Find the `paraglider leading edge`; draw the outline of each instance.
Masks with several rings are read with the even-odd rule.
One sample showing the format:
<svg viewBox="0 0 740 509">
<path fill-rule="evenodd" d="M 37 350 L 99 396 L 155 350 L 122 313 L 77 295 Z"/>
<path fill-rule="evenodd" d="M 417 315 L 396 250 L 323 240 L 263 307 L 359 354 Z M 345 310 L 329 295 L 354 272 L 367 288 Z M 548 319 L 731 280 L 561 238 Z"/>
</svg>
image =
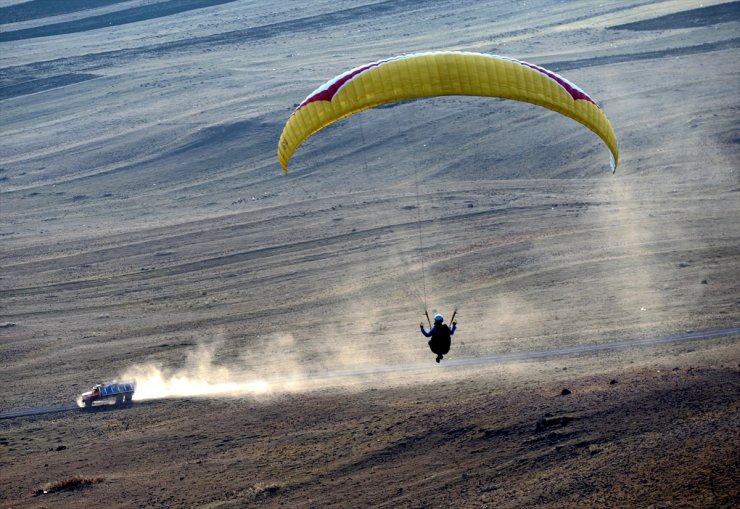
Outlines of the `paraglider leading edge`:
<svg viewBox="0 0 740 509">
<path fill-rule="evenodd" d="M 328 81 L 311 93 L 293 112 L 284 127 L 278 145 L 278 160 L 286 174 L 290 159 L 299 146 L 309 137 L 328 125 L 355 113 L 387 103 L 417 98 L 450 95 L 484 96 L 510 99 L 538 105 L 569 117 L 582 124 L 599 136 L 609 149 L 612 173 L 616 170 L 619 159 L 618 142 L 612 126 L 605 114 L 593 99 L 580 88 L 558 74 L 533 64 L 503 56 L 466 52 L 432 52 L 404 55 L 382 60 L 354 68 Z"/>
</svg>

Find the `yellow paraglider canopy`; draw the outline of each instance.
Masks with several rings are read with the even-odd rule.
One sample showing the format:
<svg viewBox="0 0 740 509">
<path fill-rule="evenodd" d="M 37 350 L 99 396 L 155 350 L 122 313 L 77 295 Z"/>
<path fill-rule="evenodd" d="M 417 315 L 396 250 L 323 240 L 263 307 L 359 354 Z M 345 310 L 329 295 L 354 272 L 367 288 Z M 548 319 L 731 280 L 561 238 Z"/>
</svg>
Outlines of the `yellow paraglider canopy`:
<svg viewBox="0 0 740 509">
<path fill-rule="evenodd" d="M 617 139 L 609 120 L 593 99 L 575 85 L 559 75 L 538 66 L 514 59 L 495 55 L 461 52 L 438 52 L 405 55 L 375 62 L 355 68 L 332 79 L 310 94 L 295 110 L 284 127 L 278 146 L 278 160 L 287 174 L 289 160 L 305 139 L 326 126 L 354 113 L 387 103 L 417 98 L 450 95 L 486 96 L 511 99 L 539 105 L 574 119 L 593 131 L 604 141 L 611 153 L 611 168 L 615 170 L 619 159 Z"/>
</svg>

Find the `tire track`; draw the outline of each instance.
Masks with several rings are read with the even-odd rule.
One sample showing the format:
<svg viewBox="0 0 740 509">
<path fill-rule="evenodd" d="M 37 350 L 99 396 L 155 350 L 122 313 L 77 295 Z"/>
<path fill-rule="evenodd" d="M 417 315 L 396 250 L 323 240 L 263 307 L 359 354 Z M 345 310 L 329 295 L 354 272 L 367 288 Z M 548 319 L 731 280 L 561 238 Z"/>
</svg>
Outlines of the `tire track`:
<svg viewBox="0 0 740 509">
<path fill-rule="evenodd" d="M 45 295 L 51 292 L 76 291 L 106 286 L 153 280 L 217 268 L 271 257 L 284 256 L 320 248 L 324 250 L 328 248 L 352 241 L 360 241 L 374 238 L 379 235 L 405 229 L 410 231 L 419 228 L 419 221 L 411 220 L 353 232 L 348 232 L 330 236 L 244 251 L 145 271 L 113 275 L 37 286 L 0 289 L 0 297 L 12 297 L 32 295 Z M 441 218 L 426 219 L 421 221 L 421 225 L 454 223 L 463 219 L 468 220 L 479 217 L 500 216 L 519 213 L 525 210 L 550 209 L 552 204 L 542 204 L 542 205 L 511 207 L 457 214 Z M 105 249 L 106 252 L 120 251 L 121 247 Z M 57 259 L 52 263 L 59 264 L 61 260 Z M 16 264 L 15 269 L 21 268 Z M 89 257 L 90 253 L 84 255 Z"/>
</svg>

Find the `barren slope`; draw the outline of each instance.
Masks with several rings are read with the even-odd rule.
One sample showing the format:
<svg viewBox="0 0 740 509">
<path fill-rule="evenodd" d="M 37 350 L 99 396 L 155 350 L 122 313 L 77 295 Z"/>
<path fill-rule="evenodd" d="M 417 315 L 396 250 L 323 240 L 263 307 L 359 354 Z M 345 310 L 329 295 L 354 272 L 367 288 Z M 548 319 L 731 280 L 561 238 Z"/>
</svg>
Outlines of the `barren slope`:
<svg viewBox="0 0 740 509">
<path fill-rule="evenodd" d="M 0 165 L 0 410 L 68 402 L 94 382 L 132 375 L 181 376 L 204 392 L 217 383 L 237 383 L 239 398 L 142 401 L 127 410 L 0 420 L 0 497 L 7 506 L 153 506 L 340 506 L 475 507 L 664 505 L 710 507 L 737 504 L 737 372 L 740 348 L 734 338 L 506 367 L 432 370 L 409 375 L 402 366 L 434 361 L 417 330 L 425 306 L 448 314 L 459 307 L 460 330 L 450 356 L 457 359 L 739 326 L 740 322 L 740 198 L 738 2 L 645 1 L 567 2 L 329 1 L 288 3 L 231 1 L 72 3 L 52 13 L 45 2 L 0 1 L 0 107 L 2 111 Z M 274 156 L 280 129 L 295 105 L 326 79 L 357 65 L 404 52 L 447 49 L 489 52 L 516 57 L 557 70 L 598 100 L 618 131 L 622 165 L 610 176 L 606 151 L 586 128 L 541 108 L 499 100 L 449 97 L 407 103 L 358 114 L 320 132 L 299 149 L 285 178 Z M 319 395 L 299 381 L 316 372 L 382 368 L 389 371 L 375 378 L 342 378 Z M 32 497 L 43 484 L 78 474 L 106 479 L 79 492 Z M 533 429 L 542 417 L 569 417 L 545 429 Z M 557 396 L 564 385 L 577 388 L 569 399 Z M 93 437 L 109 436 L 103 449 Z"/>
</svg>

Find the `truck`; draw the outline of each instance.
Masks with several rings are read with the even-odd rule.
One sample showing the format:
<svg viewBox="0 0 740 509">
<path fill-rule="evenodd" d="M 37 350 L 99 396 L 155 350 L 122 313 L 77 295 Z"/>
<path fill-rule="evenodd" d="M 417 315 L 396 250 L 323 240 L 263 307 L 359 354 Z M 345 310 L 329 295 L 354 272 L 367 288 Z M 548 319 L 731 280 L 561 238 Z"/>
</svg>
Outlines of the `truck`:
<svg viewBox="0 0 740 509">
<path fill-rule="evenodd" d="M 115 404 L 119 405 L 125 403 L 131 402 L 136 388 L 136 382 L 121 382 L 123 383 L 114 382 L 103 384 L 97 384 L 89 391 L 84 393 L 80 396 L 82 404 L 86 408 L 92 407 L 93 403 L 98 401 L 115 400 Z"/>
</svg>

